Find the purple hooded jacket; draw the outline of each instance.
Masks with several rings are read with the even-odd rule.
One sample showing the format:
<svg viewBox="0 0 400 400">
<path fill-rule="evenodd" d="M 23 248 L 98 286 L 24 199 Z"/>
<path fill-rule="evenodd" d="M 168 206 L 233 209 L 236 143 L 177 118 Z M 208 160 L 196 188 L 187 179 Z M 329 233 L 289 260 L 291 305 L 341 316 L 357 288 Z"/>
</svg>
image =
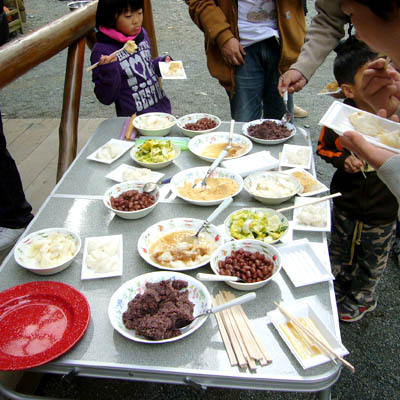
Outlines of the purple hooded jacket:
<svg viewBox="0 0 400 400">
<path fill-rule="evenodd" d="M 101 103 L 107 105 L 115 103 L 117 116 L 130 116 L 135 113 L 138 115 L 150 112 L 160 112 L 171 113 L 171 104 L 164 91 L 160 86 L 158 79 L 160 72 L 158 63 L 165 60 L 165 56 L 152 59 L 152 52 L 150 42 L 146 31 L 142 28 L 141 32 L 135 39 L 138 49 L 132 54 L 124 50 L 117 55 L 117 61 L 112 63 L 100 65 L 93 70 L 92 79 L 95 85 L 94 91 L 97 98 Z M 91 59 L 92 64 L 98 62 L 102 55 L 108 55 L 121 48 L 123 44 L 107 36 L 101 32 L 97 32 L 97 41 L 93 48 Z"/>
</svg>

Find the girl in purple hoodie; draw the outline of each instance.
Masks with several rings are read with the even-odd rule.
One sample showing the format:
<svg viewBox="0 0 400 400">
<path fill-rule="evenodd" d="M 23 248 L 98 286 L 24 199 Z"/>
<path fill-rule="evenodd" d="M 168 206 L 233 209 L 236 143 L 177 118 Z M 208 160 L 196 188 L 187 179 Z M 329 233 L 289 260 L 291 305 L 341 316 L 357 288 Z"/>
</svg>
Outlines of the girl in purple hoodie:
<svg viewBox="0 0 400 400">
<path fill-rule="evenodd" d="M 143 18 L 144 0 L 99 0 L 96 17 L 97 41 L 93 48 L 91 56 L 91 63 L 100 63 L 93 71 L 93 81 L 95 85 L 94 92 L 100 102 L 107 105 L 115 103 L 117 116 L 130 116 L 135 113 L 138 115 L 150 112 L 160 112 L 171 113 L 171 103 L 157 80 L 160 75 L 159 62 L 164 61 L 168 62 L 172 59 L 168 56 L 152 58 L 152 51 L 148 35 L 142 26 Z M 125 50 L 121 51 L 115 56 L 108 55 L 122 48 L 128 40 L 134 40 L 138 48 L 132 54 Z"/>
</svg>

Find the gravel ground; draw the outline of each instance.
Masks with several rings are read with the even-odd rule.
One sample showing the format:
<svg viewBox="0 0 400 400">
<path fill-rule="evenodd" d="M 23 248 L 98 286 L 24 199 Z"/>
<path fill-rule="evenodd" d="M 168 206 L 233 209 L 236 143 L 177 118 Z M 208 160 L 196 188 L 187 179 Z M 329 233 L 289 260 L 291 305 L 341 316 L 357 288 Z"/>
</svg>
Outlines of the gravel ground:
<svg viewBox="0 0 400 400">
<path fill-rule="evenodd" d="M 399 278 L 400 270 L 394 256 L 391 256 L 388 266 L 379 288 L 380 297 L 377 309 L 357 323 L 340 325 L 344 344 L 351 352 L 348 360 L 355 365 L 357 372 L 353 375 L 344 369 L 333 389 L 332 398 L 363 400 L 369 399 L 392 400 L 400 398 L 400 370 L 398 360 L 400 349 L 398 337 L 400 326 L 397 309 L 400 296 Z M 164 81 L 164 87 L 172 102 L 174 115 L 179 116 L 192 112 L 211 112 L 225 120 L 230 119 L 227 97 L 223 89 L 209 75 L 206 67 L 202 35 L 189 18 L 186 7 L 182 0 L 152 0 L 160 54 L 167 52 L 174 58 L 183 60 L 189 79 L 180 81 Z M 77 377 L 68 383 L 56 376 L 46 375 L 41 384 L 37 394 L 78 399 L 124 399 L 139 398 L 147 400 L 159 398 L 174 399 L 178 398 L 193 399 L 218 399 L 224 396 L 227 400 L 296 399 L 313 399 L 313 394 L 270 393 L 261 391 L 230 390 L 210 388 L 206 391 L 199 393 L 188 387 L 175 385 L 131 382 Z M 5 118 L 55 118 L 60 116 L 66 58 L 66 50 L 36 68 L 1 91 L 0 103 Z M 332 101 L 329 97 L 315 95 L 332 77 L 332 55 L 319 69 L 303 91 L 295 95 L 295 103 L 309 111 L 309 117 L 294 122 L 300 126 L 305 124 L 309 126 L 315 147 L 319 133 L 318 121 Z M 27 15 L 26 31 L 31 31 L 63 15 L 68 12 L 67 2 L 58 0 L 25 0 Z M 88 73 L 84 78 L 80 116 L 84 118 L 109 117 L 116 115 L 113 107 L 103 106 L 94 97 L 91 77 Z M 333 169 L 317 158 L 318 177 L 325 183 L 329 184 Z M 313 13 L 313 3 L 309 1 L 309 19 Z M 87 51 L 85 65 L 89 65 L 89 51 Z"/>
</svg>

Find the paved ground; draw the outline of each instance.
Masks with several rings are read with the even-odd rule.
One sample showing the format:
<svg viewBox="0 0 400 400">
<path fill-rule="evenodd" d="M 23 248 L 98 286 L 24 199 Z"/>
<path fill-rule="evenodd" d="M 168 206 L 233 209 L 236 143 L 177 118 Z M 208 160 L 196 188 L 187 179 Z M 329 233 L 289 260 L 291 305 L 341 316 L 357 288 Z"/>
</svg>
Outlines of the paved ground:
<svg viewBox="0 0 400 400">
<path fill-rule="evenodd" d="M 400 269 L 392 256 L 379 289 L 380 296 L 377 309 L 358 323 L 341 325 L 343 342 L 352 354 L 347 359 L 357 367 L 354 376 L 345 370 L 333 389 L 333 398 L 363 400 L 375 399 L 392 400 L 400 398 L 400 370 L 398 360 L 400 354 L 399 337 L 400 327 L 398 313 L 400 290 L 399 284 Z M 152 0 L 160 53 L 169 52 L 173 58 L 183 60 L 189 80 L 181 81 L 164 81 L 164 87 L 172 102 L 174 115 L 180 116 L 190 112 L 211 112 L 225 120 L 230 118 L 226 94 L 216 81 L 210 77 L 206 68 L 202 35 L 188 17 L 186 6 L 182 0 Z M 52 396 L 85 399 L 129 399 L 133 398 L 150 399 L 218 399 L 223 397 L 229 400 L 294 399 L 311 399 L 312 394 L 281 394 L 253 391 L 210 389 L 202 393 L 198 393 L 189 388 L 180 386 L 78 378 L 69 383 L 64 382 L 58 377 L 47 376 L 40 385 L 40 393 Z M 0 93 L 0 103 L 2 111 L 8 118 L 56 117 L 60 115 L 66 57 L 67 52 L 63 52 L 11 84 Z M 332 100 L 328 97 L 315 95 L 332 78 L 332 56 L 322 66 L 303 91 L 296 95 L 295 102 L 309 111 L 309 118 L 295 121 L 299 125 L 309 124 L 315 147 L 319 131 L 318 122 Z M 67 2 L 58 0 L 25 0 L 28 15 L 27 26 L 28 30 L 34 29 L 67 13 Z M 81 109 L 81 117 L 93 118 L 115 116 L 113 108 L 103 106 L 95 99 L 89 73 L 84 81 Z M 317 160 L 317 168 L 320 179 L 328 184 L 333 171 L 324 162 Z M 313 10 L 313 2 L 309 1 L 310 15 Z"/>
</svg>

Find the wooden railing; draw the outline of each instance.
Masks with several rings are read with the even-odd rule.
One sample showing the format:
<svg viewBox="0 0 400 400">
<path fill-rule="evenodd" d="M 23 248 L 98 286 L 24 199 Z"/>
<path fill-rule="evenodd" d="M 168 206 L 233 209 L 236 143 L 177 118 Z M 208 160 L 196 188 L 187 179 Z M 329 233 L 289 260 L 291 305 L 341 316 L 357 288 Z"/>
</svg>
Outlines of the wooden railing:
<svg viewBox="0 0 400 400">
<path fill-rule="evenodd" d="M 76 10 L 29 34 L 24 35 L 0 48 L 0 89 L 4 87 L 38 65 L 47 60 L 68 47 L 67 63 L 66 67 L 62 109 L 59 133 L 59 151 L 57 175 L 57 181 L 59 180 L 76 156 L 77 148 L 79 112 L 83 72 L 86 37 L 92 36 L 95 25 L 95 17 L 97 6 L 97 0 L 87 6 Z M 151 0 L 145 0 L 145 9 L 143 25 L 149 34 L 154 56 L 158 55 L 151 4 Z"/>
</svg>

